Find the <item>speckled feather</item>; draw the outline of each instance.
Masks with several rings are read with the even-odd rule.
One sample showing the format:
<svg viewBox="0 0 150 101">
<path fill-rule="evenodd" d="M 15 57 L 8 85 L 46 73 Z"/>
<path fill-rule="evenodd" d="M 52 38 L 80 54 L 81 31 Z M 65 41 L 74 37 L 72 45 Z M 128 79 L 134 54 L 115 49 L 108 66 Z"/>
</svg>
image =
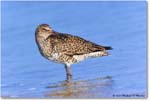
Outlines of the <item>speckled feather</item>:
<svg viewBox="0 0 150 101">
<path fill-rule="evenodd" d="M 104 47 L 97 45 L 89 41 L 85 40 L 84 39 L 77 36 L 73 36 L 69 34 L 68 34 L 56 33 L 58 34 L 51 35 L 45 40 L 48 41 L 49 41 L 54 49 L 55 49 L 55 52 L 60 53 L 61 53 L 72 56 L 73 55 L 81 55 L 90 53 L 100 51 L 104 51 L 105 49 Z"/>
</svg>

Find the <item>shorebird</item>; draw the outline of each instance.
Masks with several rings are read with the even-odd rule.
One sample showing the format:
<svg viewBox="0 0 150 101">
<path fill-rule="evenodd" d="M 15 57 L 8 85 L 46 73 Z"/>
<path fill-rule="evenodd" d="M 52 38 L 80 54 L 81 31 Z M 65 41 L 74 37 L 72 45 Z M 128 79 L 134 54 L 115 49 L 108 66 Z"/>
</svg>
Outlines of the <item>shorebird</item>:
<svg viewBox="0 0 150 101">
<path fill-rule="evenodd" d="M 77 36 L 74 36 L 69 34 L 57 32 L 52 29 L 48 24 L 41 24 L 36 28 L 35 35 L 36 42 L 40 52 L 42 56 L 43 56 L 47 59 L 56 62 L 61 63 L 65 65 L 66 75 L 66 81 L 71 81 L 72 79 L 72 75 L 70 65 L 76 63 L 77 63 L 91 57 L 98 57 L 107 56 L 110 54 L 105 50 L 111 50 L 112 48 L 108 46 L 102 46 L 89 41 L 84 39 Z"/>
</svg>

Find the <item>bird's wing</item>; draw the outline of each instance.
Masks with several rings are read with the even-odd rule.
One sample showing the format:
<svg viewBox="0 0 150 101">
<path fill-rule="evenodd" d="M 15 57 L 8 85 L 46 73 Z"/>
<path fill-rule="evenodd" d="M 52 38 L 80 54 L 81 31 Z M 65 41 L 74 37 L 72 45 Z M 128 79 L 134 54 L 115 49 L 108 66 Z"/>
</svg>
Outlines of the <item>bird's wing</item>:
<svg viewBox="0 0 150 101">
<path fill-rule="evenodd" d="M 55 34 L 57 35 L 52 35 L 47 39 L 50 40 L 55 51 L 61 53 L 68 55 L 80 55 L 90 53 L 92 52 L 103 51 L 105 50 L 105 47 L 101 46 L 86 40 L 77 36 L 75 36 L 68 34 Z"/>
</svg>

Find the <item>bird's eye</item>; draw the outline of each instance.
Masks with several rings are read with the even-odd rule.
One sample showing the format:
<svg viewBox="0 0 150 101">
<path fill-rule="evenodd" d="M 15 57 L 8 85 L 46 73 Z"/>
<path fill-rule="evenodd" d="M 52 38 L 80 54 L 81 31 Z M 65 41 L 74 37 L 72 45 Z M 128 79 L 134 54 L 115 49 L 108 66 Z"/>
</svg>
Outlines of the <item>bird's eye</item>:
<svg viewBox="0 0 150 101">
<path fill-rule="evenodd" d="M 47 31 L 47 29 L 45 28 L 41 29 L 44 31 Z"/>
</svg>

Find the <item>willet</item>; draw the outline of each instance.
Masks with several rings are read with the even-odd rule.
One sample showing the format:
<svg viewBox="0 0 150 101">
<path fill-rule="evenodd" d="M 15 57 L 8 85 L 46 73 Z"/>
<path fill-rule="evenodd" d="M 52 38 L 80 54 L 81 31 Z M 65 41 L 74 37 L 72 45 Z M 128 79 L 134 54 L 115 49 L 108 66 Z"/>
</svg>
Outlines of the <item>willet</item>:
<svg viewBox="0 0 150 101">
<path fill-rule="evenodd" d="M 70 65 L 76 63 L 77 63 L 91 57 L 96 57 L 107 56 L 109 55 L 107 51 L 106 53 L 106 50 L 111 50 L 112 48 L 108 46 L 102 46 L 89 41 L 84 39 L 77 36 L 74 36 L 69 34 L 57 32 L 52 29 L 48 24 L 42 24 L 38 26 L 35 33 L 36 41 L 37 44 L 40 52 L 46 59 L 56 62 L 61 63 L 65 65 L 66 75 L 66 79 L 67 81 L 71 81 L 72 79 L 72 75 Z"/>
</svg>

